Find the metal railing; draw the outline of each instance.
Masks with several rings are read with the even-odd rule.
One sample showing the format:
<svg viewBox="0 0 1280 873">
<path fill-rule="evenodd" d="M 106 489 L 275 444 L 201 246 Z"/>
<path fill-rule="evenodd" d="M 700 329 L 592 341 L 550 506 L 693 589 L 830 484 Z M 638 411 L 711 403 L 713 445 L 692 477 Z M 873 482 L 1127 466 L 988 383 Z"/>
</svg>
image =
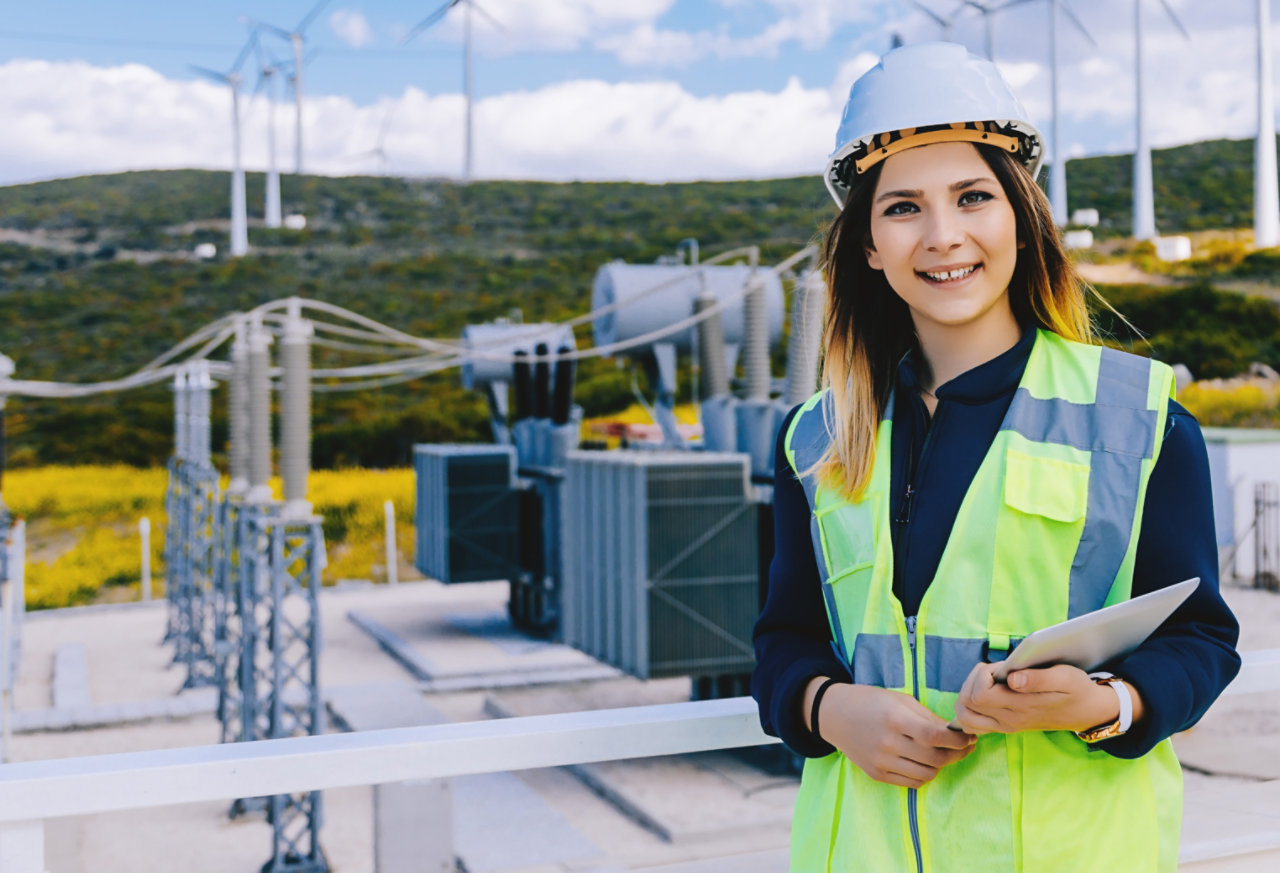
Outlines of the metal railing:
<svg viewBox="0 0 1280 873">
<path fill-rule="evenodd" d="M 496 772 L 719 750 L 779 742 L 760 731 L 755 703 L 749 698 L 728 699 L 462 723 L 8 764 L 0 766 L 0 869 L 6 873 L 43 873 L 44 819 L 200 802 Z M 1280 648 L 1247 653 L 1241 673 L 1225 693 L 1240 694 L 1280 690 Z M 1280 848 L 1279 827 L 1272 841 L 1251 837 L 1247 849 Z M 1244 849 L 1224 844 L 1215 850 L 1224 856 Z M 1202 855 L 1184 845 L 1183 854 L 1201 860 Z"/>
</svg>

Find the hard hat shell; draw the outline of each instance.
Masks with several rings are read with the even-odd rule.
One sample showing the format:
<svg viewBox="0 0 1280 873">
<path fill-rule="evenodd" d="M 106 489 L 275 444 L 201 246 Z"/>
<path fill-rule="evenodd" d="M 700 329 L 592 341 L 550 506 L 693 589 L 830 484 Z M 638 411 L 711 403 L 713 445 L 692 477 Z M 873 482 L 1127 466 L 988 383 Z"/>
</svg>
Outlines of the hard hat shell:
<svg viewBox="0 0 1280 873">
<path fill-rule="evenodd" d="M 853 159 L 864 156 L 878 135 L 927 128 L 974 128 L 1005 132 L 1017 138 L 1017 155 L 1034 178 L 1043 157 L 1042 139 L 1028 115 L 993 63 L 971 53 L 962 45 L 944 42 L 930 42 L 902 46 L 883 55 L 879 63 L 853 83 L 836 136 L 835 148 L 827 162 L 824 180 L 837 205 L 843 208 L 855 170 Z M 973 141 L 974 137 L 958 135 L 952 138 Z M 951 138 L 944 134 L 935 136 L 935 140 Z"/>
</svg>

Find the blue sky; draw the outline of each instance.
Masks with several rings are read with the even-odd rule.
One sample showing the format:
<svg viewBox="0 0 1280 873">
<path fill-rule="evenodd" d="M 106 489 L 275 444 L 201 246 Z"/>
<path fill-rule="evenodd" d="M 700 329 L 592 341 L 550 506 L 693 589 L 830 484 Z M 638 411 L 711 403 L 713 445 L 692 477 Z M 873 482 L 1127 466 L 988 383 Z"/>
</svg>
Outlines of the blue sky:
<svg viewBox="0 0 1280 873">
<path fill-rule="evenodd" d="M 674 179 L 759 177 L 817 173 L 828 152 L 847 85 L 887 47 L 893 31 L 912 41 L 939 37 L 940 27 L 904 0 L 477 0 L 506 30 L 475 18 L 476 173 L 482 177 Z M 292 29 L 313 6 L 311 0 L 176 3 L 41 0 L 8 4 L 0 28 L 0 119 L 0 184 L 110 170 L 181 166 L 224 168 L 230 164 L 229 92 L 191 72 L 191 64 L 226 70 L 246 39 L 245 16 Z M 305 74 L 304 142 L 310 170 L 332 173 L 382 172 L 456 176 L 461 167 L 461 9 L 403 47 L 398 38 L 440 4 L 433 0 L 331 0 L 308 29 L 308 48 L 317 51 Z M 1171 1 L 1195 37 L 1189 45 L 1168 22 L 1156 0 L 1145 0 L 1151 138 L 1156 145 L 1251 134 L 1256 129 L 1254 0 Z M 1062 22 L 1064 150 L 1071 156 L 1131 149 L 1133 140 L 1132 0 L 1073 0 L 1071 6 L 1099 43 L 1097 49 Z M 997 16 L 997 61 L 1041 128 L 1048 132 L 1047 0 L 1029 0 Z M 245 162 L 251 170 L 267 165 L 265 98 L 241 105 Z M 957 0 L 922 0 L 939 15 L 956 17 L 952 37 L 982 52 L 981 20 Z M 280 166 L 291 164 L 293 108 L 281 100 L 275 113 Z M 274 52 L 288 54 L 284 42 L 269 40 Z"/>
</svg>

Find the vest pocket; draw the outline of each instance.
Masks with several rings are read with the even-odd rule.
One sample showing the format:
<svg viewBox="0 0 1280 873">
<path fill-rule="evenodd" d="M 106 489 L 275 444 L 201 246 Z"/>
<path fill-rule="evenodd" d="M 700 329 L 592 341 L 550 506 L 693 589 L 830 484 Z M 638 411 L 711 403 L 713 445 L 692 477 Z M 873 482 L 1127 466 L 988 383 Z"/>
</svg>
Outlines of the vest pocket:
<svg viewBox="0 0 1280 873">
<path fill-rule="evenodd" d="M 1004 500 L 1007 505 L 1025 514 L 1039 516 L 1065 523 L 1076 522 L 1084 517 L 1087 507 L 1090 467 L 1086 465 L 1046 458 L 1036 458 L 1012 449 L 1006 453 L 1006 475 L 1004 487 Z"/>
<path fill-rule="evenodd" d="M 992 602 L 1001 604 L 1002 620 L 990 629 L 1017 637 L 1067 617 L 1071 571 L 1084 529 L 1088 504 L 1090 467 L 1086 464 L 1033 456 L 1011 449 L 1006 452 L 1002 502 L 996 521 Z M 1027 590 L 1036 591 L 1037 597 L 1025 597 Z"/>
</svg>

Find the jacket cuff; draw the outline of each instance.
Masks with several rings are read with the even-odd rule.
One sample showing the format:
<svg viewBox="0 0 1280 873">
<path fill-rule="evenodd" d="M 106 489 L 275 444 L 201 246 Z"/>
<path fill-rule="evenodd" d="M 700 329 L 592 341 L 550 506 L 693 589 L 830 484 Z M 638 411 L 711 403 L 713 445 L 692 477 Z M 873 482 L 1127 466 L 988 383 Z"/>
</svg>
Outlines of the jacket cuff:
<svg viewBox="0 0 1280 873">
<path fill-rule="evenodd" d="M 805 688 L 813 678 L 832 676 L 842 681 L 848 681 L 839 674 L 838 666 L 827 660 L 817 659 L 799 660 L 778 678 L 773 700 L 774 711 L 771 715 L 778 736 L 792 751 L 806 758 L 823 758 L 835 751 L 835 747 L 815 735 L 806 727 L 803 709 Z"/>
</svg>

